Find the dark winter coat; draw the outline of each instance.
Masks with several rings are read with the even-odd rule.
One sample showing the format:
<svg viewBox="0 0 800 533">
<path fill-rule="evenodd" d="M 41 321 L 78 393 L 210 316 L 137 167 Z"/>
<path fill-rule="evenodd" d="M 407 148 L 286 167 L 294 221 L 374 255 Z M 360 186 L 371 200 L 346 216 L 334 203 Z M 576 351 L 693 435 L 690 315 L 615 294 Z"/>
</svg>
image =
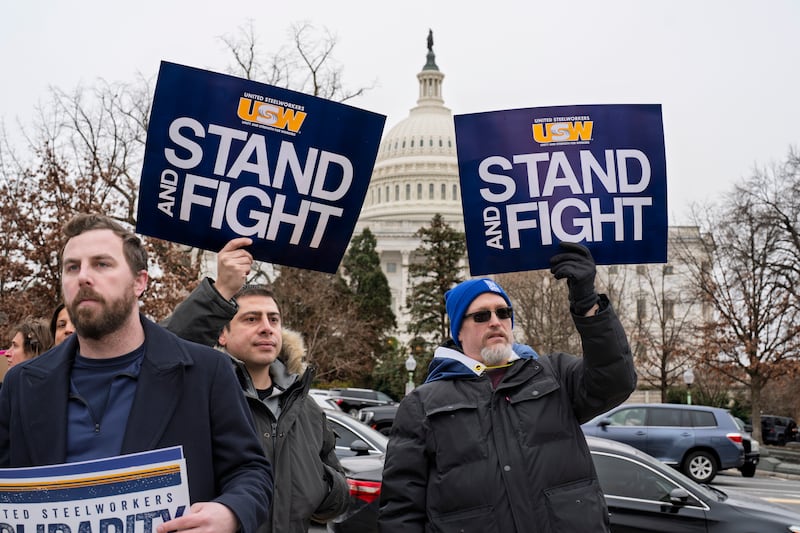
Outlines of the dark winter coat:
<svg viewBox="0 0 800 533">
<path fill-rule="evenodd" d="M 242 532 L 253 532 L 266 518 L 272 494 L 272 474 L 254 431 L 252 418 L 241 395 L 228 393 L 238 387 L 228 358 L 215 350 L 185 341 L 142 317 L 145 336 L 145 353 L 137 383 L 137 390 L 129 415 L 121 452 L 125 454 L 173 446 L 182 445 L 187 468 L 190 498 L 192 502 L 216 501 L 229 507 L 239 520 Z M 64 463 L 66 457 L 69 384 L 72 365 L 77 348 L 77 336 L 71 335 L 67 340 L 44 354 L 12 368 L 6 376 L 0 395 L 0 467 L 21 467 Z"/>
<path fill-rule="evenodd" d="M 265 404 L 259 399 L 243 363 L 231 357 L 239 382 L 256 424 L 264 452 L 273 465 L 275 488 L 270 521 L 261 525 L 258 533 L 296 533 L 308 531 L 311 518 L 324 523 L 345 511 L 349 500 L 349 490 L 342 467 L 335 453 L 336 437 L 322 410 L 307 394 L 314 377 L 313 369 L 307 369 L 304 359 L 305 347 L 299 334 L 286 328 L 282 328 L 282 349 L 277 361 L 270 366 L 270 374 L 274 384 L 284 390 L 279 397 L 281 410 L 277 421 Z M 238 309 L 236 303 L 224 299 L 217 291 L 210 279 L 206 278 L 163 324 L 178 335 L 209 345 L 215 345 L 220 331 L 233 317 Z"/>
<path fill-rule="evenodd" d="M 261 434 L 263 449 L 273 466 L 276 490 L 273 498 L 271 524 L 263 524 L 258 533 L 307 533 L 312 516 L 318 523 L 330 520 L 345 511 L 349 502 L 349 490 L 343 470 L 335 453 L 336 437 L 322 410 L 307 394 L 313 379 L 313 368 L 307 369 L 302 376 L 289 373 L 282 361 L 278 360 L 269 365 L 273 386 L 284 389 L 279 397 L 280 411 L 277 421 L 269 408 L 260 400 L 243 363 L 237 360 L 237 375 L 254 418 L 257 431 Z M 284 329 L 282 356 L 295 367 L 300 358 L 293 355 L 300 343 L 298 334 Z"/>
<path fill-rule="evenodd" d="M 514 346 L 521 358 L 514 361 L 495 390 L 480 365 L 465 366 L 458 360 L 465 357 L 453 344 L 437 349 L 431 365 L 431 377 L 401 401 L 394 423 L 383 476 L 379 527 L 382 533 L 463 532 L 500 533 L 589 533 L 608 532 L 607 510 L 580 423 L 623 402 L 635 388 L 636 378 L 631 353 L 624 331 L 604 296 L 600 312 L 590 317 L 573 317 L 584 346 L 583 359 L 562 353 L 539 357 L 529 347 Z"/>
</svg>

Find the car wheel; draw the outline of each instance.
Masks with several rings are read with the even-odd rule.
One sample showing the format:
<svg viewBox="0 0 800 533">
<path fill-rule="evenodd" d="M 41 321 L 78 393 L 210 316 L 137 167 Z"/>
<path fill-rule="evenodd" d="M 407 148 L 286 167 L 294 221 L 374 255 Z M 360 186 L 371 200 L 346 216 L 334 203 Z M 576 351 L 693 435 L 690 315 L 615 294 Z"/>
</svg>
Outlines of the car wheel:
<svg viewBox="0 0 800 533">
<path fill-rule="evenodd" d="M 743 477 L 748 477 L 746 478 L 754 477 L 756 470 L 756 465 L 752 463 L 743 464 L 739 469 Z"/>
<path fill-rule="evenodd" d="M 689 477 L 699 483 L 709 483 L 715 477 L 717 469 L 715 458 L 710 453 L 703 451 L 696 451 L 689 454 L 684 461 L 682 471 Z"/>
<path fill-rule="evenodd" d="M 785 446 L 786 443 L 784 435 L 779 435 L 776 443 L 779 446 Z"/>
</svg>

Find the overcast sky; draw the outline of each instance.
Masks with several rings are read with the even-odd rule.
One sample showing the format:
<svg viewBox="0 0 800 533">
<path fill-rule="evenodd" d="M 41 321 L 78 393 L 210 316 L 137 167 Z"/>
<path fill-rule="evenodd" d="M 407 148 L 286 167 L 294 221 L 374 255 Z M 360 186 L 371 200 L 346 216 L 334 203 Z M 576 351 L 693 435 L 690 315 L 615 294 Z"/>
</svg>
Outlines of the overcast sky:
<svg viewBox="0 0 800 533">
<path fill-rule="evenodd" d="M 264 48 L 275 50 L 289 42 L 290 24 L 304 20 L 338 35 L 335 57 L 343 66 L 346 86 L 377 85 L 367 95 L 347 103 L 388 116 L 385 132 L 405 117 L 417 101 L 417 75 L 425 62 L 427 29 L 433 29 L 437 65 L 446 76 L 443 87 L 445 103 L 455 114 L 538 106 L 584 104 L 655 103 L 663 105 L 671 225 L 685 223 L 688 203 L 716 197 L 754 170 L 784 160 L 790 147 L 800 146 L 800 0 L 549 0 L 461 0 L 457 2 L 406 0 L 400 2 L 304 0 L 285 2 L 225 0 L 141 0 L 137 2 L 30 0 L 8 1 L 0 12 L 0 116 L 8 130 L 31 121 L 37 104 L 46 110 L 49 87 L 71 91 L 79 85 L 91 86 L 101 79 L 113 82 L 135 81 L 137 73 L 154 77 L 162 60 L 223 72 L 232 61 L 220 39 L 252 23 Z"/>
</svg>

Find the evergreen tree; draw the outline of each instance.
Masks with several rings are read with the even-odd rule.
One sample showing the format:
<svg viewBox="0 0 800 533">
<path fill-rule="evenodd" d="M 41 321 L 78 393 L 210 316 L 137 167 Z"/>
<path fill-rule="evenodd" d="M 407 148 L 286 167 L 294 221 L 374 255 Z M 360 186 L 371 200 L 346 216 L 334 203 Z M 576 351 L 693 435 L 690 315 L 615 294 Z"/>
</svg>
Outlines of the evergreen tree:
<svg viewBox="0 0 800 533">
<path fill-rule="evenodd" d="M 458 283 L 463 281 L 461 263 L 466 253 L 465 234 L 454 229 L 446 223 L 440 214 L 435 214 L 429 226 L 420 228 L 414 235 L 422 240 L 420 247 L 415 250 L 415 260 L 409 265 L 410 291 L 406 304 L 410 314 L 409 333 L 414 337 L 435 334 L 434 343 L 439 343 L 449 337 L 449 324 L 444 301 L 444 293 Z"/>
<path fill-rule="evenodd" d="M 403 346 L 396 337 L 387 337 L 384 343 L 385 345 L 382 356 L 375 364 L 368 384 L 369 388 L 381 391 L 396 399 L 401 399 L 404 395 L 406 380 L 405 366 L 404 366 L 406 354 Z"/>
<path fill-rule="evenodd" d="M 395 316 L 391 309 L 391 293 L 388 281 L 380 265 L 380 259 L 376 250 L 377 240 L 369 228 L 365 228 L 361 233 L 353 238 L 347 253 L 343 258 L 342 267 L 362 318 L 369 318 L 372 322 L 379 344 L 384 344 L 384 336 L 388 331 L 396 326 Z"/>
</svg>

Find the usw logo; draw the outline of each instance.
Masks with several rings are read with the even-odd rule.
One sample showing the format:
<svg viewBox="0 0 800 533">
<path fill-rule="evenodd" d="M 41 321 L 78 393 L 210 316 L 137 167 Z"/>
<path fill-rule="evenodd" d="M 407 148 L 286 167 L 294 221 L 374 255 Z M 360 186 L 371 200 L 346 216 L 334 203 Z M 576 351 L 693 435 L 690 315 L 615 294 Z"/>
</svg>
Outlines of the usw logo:
<svg viewBox="0 0 800 533">
<path fill-rule="evenodd" d="M 534 140 L 540 143 L 566 142 L 583 140 L 584 141 L 591 140 L 593 125 L 593 121 L 575 121 L 571 122 L 537 123 L 532 126 Z"/>
<path fill-rule="evenodd" d="M 307 114 L 305 112 L 284 107 L 269 103 L 255 101 L 244 97 L 240 97 L 237 114 L 243 120 L 271 126 L 280 129 L 287 129 L 295 133 L 299 131 Z"/>
</svg>

